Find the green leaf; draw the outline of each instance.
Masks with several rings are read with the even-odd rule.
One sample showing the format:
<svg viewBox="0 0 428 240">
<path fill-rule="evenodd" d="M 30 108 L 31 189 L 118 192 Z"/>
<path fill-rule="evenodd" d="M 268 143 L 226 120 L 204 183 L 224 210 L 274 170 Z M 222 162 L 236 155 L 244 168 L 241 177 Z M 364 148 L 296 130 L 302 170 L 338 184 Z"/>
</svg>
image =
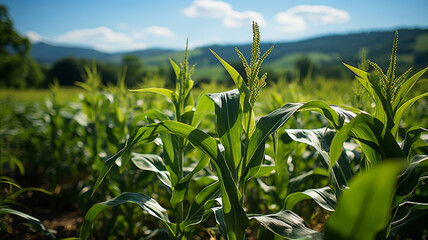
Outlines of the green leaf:
<svg viewBox="0 0 428 240">
<path fill-rule="evenodd" d="M 196 106 L 192 121 L 192 126 L 197 127 L 205 116 L 209 113 L 214 110 L 214 105 L 210 98 L 206 95 L 207 94 L 202 93 L 199 98 L 198 102 Z"/>
<path fill-rule="evenodd" d="M 129 90 L 134 92 L 149 93 L 155 93 L 163 95 L 169 98 L 174 104 L 176 107 L 178 104 L 178 97 L 177 93 L 169 89 L 161 88 L 142 88 L 144 89 Z"/>
<path fill-rule="evenodd" d="M 416 187 L 419 181 L 419 178 L 428 171 L 428 156 L 426 155 L 417 155 L 412 159 L 410 163 L 402 174 L 399 176 L 398 181 L 396 194 L 399 196 L 406 196 L 412 192 Z"/>
<path fill-rule="evenodd" d="M 367 91 L 372 99 L 375 100 L 376 98 L 376 94 L 369 80 L 369 73 L 349 65 L 345 63 L 343 63 L 345 66 L 357 75 L 357 79 L 360 83 Z"/>
<path fill-rule="evenodd" d="M 229 168 L 230 169 L 235 180 L 238 179 L 238 169 L 241 159 L 241 139 L 243 131 L 242 126 L 242 114 L 240 110 L 240 101 L 239 103 L 240 96 L 238 90 L 234 90 L 226 92 L 218 93 L 208 95 L 215 104 L 216 118 L 216 129 L 221 142 L 225 149 L 225 158 Z"/>
<path fill-rule="evenodd" d="M 287 239 L 323 239 L 323 234 L 307 227 L 304 222 L 303 219 L 291 211 L 286 210 L 274 214 L 262 215 L 249 215 L 249 218 L 257 221 L 264 227 L 270 231 L 278 235 Z"/>
<path fill-rule="evenodd" d="M 409 156 L 411 148 L 411 147 L 416 140 L 419 139 L 419 138 L 423 132 L 428 132 L 428 129 L 419 127 L 412 127 L 407 131 L 403 142 L 402 143 L 401 147 L 403 151 L 406 156 Z"/>
<path fill-rule="evenodd" d="M 428 69 L 428 67 L 426 68 L 425 68 L 420 71 L 404 82 L 401 86 L 397 94 L 393 103 L 393 108 L 394 110 L 398 108 L 397 107 L 401 106 L 401 104 L 407 94 L 413 87 L 417 81 Z"/>
<path fill-rule="evenodd" d="M 160 181 L 171 190 L 171 184 L 170 175 L 168 171 L 166 170 L 165 165 L 161 157 L 157 155 L 152 154 L 148 154 L 132 153 L 131 161 L 135 164 L 136 167 L 142 170 L 147 171 L 154 172 Z"/>
<path fill-rule="evenodd" d="M 294 206 L 298 203 L 304 200 L 311 199 L 313 200 L 320 206 L 324 209 L 328 211 L 335 211 L 336 200 L 336 196 L 335 195 L 332 191 L 330 187 L 327 186 L 322 188 L 305 190 L 304 192 L 296 192 L 291 194 L 286 197 L 285 202 L 285 209 L 289 210 L 293 210 Z"/>
<path fill-rule="evenodd" d="M 39 232 L 44 234 L 49 235 L 51 234 L 42 223 L 40 220 L 28 214 L 24 213 L 20 211 L 9 208 L 0 208 L 0 214 L 12 214 L 20 217 L 25 219 Z"/>
<path fill-rule="evenodd" d="M 179 79 L 180 73 L 180 68 L 170 57 L 169 59 L 170 63 L 173 69 L 176 76 L 176 79 Z"/>
<path fill-rule="evenodd" d="M 240 95 L 240 101 L 241 107 L 243 114 L 243 123 L 246 123 L 245 124 L 249 122 L 252 124 L 254 123 L 250 120 L 250 116 L 254 116 L 254 114 L 251 114 L 251 108 L 249 99 L 250 97 L 250 92 L 247 85 L 246 84 L 243 79 L 237 71 L 230 65 L 220 57 L 213 51 L 210 48 L 210 50 L 216 57 L 220 62 L 229 74 L 233 80 L 239 91 Z M 251 132 L 252 132 L 253 126 L 251 125 L 249 128 L 250 129 L 250 133 L 247 133 L 249 136 Z M 245 126 L 244 129 L 246 129 Z"/>
<path fill-rule="evenodd" d="M 325 239 L 363 239 L 368 240 L 375 239 L 377 233 L 387 228 L 390 219 L 391 205 L 394 194 L 397 176 L 403 166 L 402 162 L 393 161 L 391 162 L 386 162 L 375 167 L 371 171 L 363 172 L 352 179 L 349 185 L 349 189 L 345 191 L 337 203 L 336 210 L 328 219 L 325 226 Z"/>
<path fill-rule="evenodd" d="M 97 203 L 90 208 L 86 214 L 82 225 L 79 238 L 84 240 L 88 239 L 90 235 L 91 227 L 97 216 L 103 211 L 110 207 L 113 207 L 125 203 L 133 203 L 138 205 L 146 211 L 150 215 L 162 221 L 170 235 L 171 236 L 175 236 L 175 224 L 170 222 L 168 216 L 167 211 L 152 198 L 146 195 L 141 193 L 125 192 L 114 198 L 101 203 Z"/>
<path fill-rule="evenodd" d="M 329 154 L 330 148 L 331 143 L 336 132 L 333 130 L 325 128 L 320 129 L 286 129 L 285 131 L 289 136 L 292 140 L 304 143 L 314 147 L 316 151 L 320 154 L 321 158 L 321 162 L 323 166 L 326 170 L 330 170 L 330 162 L 331 162 Z M 343 187 L 347 185 L 348 180 L 352 177 L 352 172 L 348 157 L 345 153 L 342 153 L 339 159 L 332 168 L 332 174 L 331 178 L 334 185 L 338 194 L 340 194 L 339 192 Z"/>
<path fill-rule="evenodd" d="M 370 164 L 375 164 L 383 159 L 390 158 L 405 158 L 405 156 L 395 139 L 383 123 L 370 115 L 361 113 L 338 131 L 334 138 L 330 148 L 330 166 L 334 166 L 342 152 L 343 144 L 350 134 L 353 133 L 358 141 L 367 159 Z"/>
<path fill-rule="evenodd" d="M 421 94 L 407 101 L 400 106 L 396 112 L 396 113 L 394 117 L 394 127 L 391 132 L 395 135 L 396 134 L 398 133 L 398 127 L 401 120 L 405 111 L 409 109 L 416 101 L 424 97 L 426 97 L 428 96 L 428 92 Z"/>
<path fill-rule="evenodd" d="M 351 66 L 344 63 L 344 65 L 357 75 L 357 78 L 363 87 L 364 87 L 375 102 L 376 108 L 375 116 L 385 124 L 392 128 L 391 124 L 393 124 L 392 113 L 392 109 L 390 104 L 383 94 L 381 89 L 379 85 L 379 80 L 370 74 L 357 68 Z"/>
<path fill-rule="evenodd" d="M 203 216 L 207 213 L 207 210 L 209 210 L 217 205 L 218 205 L 217 201 L 209 201 L 219 198 L 221 195 L 220 186 L 219 182 L 214 182 L 203 189 L 196 195 L 191 205 L 186 218 L 180 225 L 180 228 L 185 231 L 189 231 L 191 227 L 192 228 L 196 226 L 203 220 Z"/>
<path fill-rule="evenodd" d="M 405 202 L 400 205 L 400 208 L 406 209 L 409 205 L 411 206 L 404 216 L 392 222 L 391 227 L 390 236 L 394 236 L 398 234 L 413 230 L 419 230 L 427 223 L 428 217 L 428 204 L 426 203 L 409 202 Z"/>
<path fill-rule="evenodd" d="M 247 160 L 246 170 L 243 175 L 248 179 L 252 178 L 257 173 L 264 158 L 264 153 L 265 143 L 268 137 L 275 132 L 288 121 L 291 116 L 297 111 L 312 110 L 319 112 L 331 122 L 335 127 L 339 128 L 344 122 L 349 120 L 349 118 L 355 115 L 351 112 L 347 111 L 336 106 L 330 106 L 322 101 L 311 101 L 304 104 L 302 103 L 289 103 L 273 111 L 259 120 L 256 125 L 256 129 L 250 139 L 248 149 Z"/>
</svg>

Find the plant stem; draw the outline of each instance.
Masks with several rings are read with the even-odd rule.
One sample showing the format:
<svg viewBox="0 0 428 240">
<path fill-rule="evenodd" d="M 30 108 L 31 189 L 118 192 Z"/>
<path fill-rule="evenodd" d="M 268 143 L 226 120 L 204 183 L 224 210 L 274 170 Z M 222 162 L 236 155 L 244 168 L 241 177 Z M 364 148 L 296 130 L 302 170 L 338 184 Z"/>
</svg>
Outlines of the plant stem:
<svg viewBox="0 0 428 240">
<path fill-rule="evenodd" d="M 243 157 L 242 155 L 243 162 L 242 160 L 241 175 L 239 181 L 239 190 L 241 193 L 242 194 L 241 199 L 241 206 L 243 207 L 244 202 L 245 186 L 246 181 L 245 179 L 246 169 L 247 161 L 246 163 L 247 158 L 247 154 L 248 146 L 249 142 L 250 130 L 252 115 L 252 108 L 250 108 L 250 111 L 248 121 L 245 127 L 246 129 L 245 133 L 244 146 Z"/>
</svg>

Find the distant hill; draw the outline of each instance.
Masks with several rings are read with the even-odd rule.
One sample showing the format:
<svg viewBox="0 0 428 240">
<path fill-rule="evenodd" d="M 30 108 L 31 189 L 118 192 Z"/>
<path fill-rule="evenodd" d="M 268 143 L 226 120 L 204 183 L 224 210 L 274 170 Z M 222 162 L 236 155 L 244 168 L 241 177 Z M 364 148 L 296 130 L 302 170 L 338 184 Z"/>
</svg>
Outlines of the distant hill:
<svg viewBox="0 0 428 240">
<path fill-rule="evenodd" d="M 345 62 L 355 65 L 359 62 L 363 51 L 366 53 L 367 58 L 377 63 L 383 68 L 387 68 L 391 51 L 394 35 L 394 31 L 374 31 L 348 34 L 324 36 L 293 42 L 284 42 L 262 43 L 261 48 L 263 52 L 274 44 L 274 50 L 266 60 L 264 66 L 273 69 L 278 72 L 293 70 L 295 61 L 303 56 L 310 58 L 317 66 L 331 66 Z M 120 64 L 124 55 L 134 55 L 140 57 L 146 66 L 168 65 L 168 57 L 172 58 L 178 62 L 182 62 L 183 52 L 170 49 L 151 49 L 118 53 L 105 53 L 88 48 L 67 47 L 50 45 L 46 43 L 37 43 L 32 46 L 31 55 L 39 62 L 51 64 L 62 58 L 72 56 L 78 58 L 94 59 L 105 62 Z M 398 64 L 403 65 L 407 68 L 411 66 L 417 69 L 428 66 L 428 29 L 399 29 L 398 56 Z M 189 52 L 189 60 L 192 64 L 197 62 L 197 72 L 194 73 L 200 77 L 208 77 L 222 67 L 208 49 L 212 49 L 228 62 L 239 60 L 234 47 L 239 48 L 248 57 L 251 50 L 251 43 L 243 45 L 215 45 L 200 47 Z"/>
</svg>

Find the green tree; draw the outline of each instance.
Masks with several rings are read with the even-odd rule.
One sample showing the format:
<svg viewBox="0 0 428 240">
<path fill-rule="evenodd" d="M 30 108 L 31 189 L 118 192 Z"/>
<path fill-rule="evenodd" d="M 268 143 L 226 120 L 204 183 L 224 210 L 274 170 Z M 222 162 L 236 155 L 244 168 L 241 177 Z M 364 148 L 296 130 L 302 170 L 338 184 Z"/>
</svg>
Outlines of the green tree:
<svg viewBox="0 0 428 240">
<path fill-rule="evenodd" d="M 303 80 L 311 77 L 314 66 L 314 65 L 310 59 L 306 56 L 302 56 L 302 57 L 296 60 L 295 65 L 299 82 L 302 83 Z"/>
<path fill-rule="evenodd" d="M 7 8 L 0 4 L 0 87 L 12 87 L 16 88 L 33 87 L 39 86 L 43 80 L 43 74 L 39 66 L 29 55 L 31 44 L 27 38 L 21 36 L 14 30 L 13 23 L 9 16 Z"/>
<path fill-rule="evenodd" d="M 74 86 L 76 82 L 80 81 L 81 82 L 83 81 L 83 77 L 84 71 L 83 66 L 84 64 L 79 63 L 79 61 L 74 58 L 68 57 L 70 58 L 66 58 L 56 61 L 58 62 L 55 62 L 51 69 L 50 74 L 51 81 L 53 82 L 53 79 L 57 79 L 60 84 L 60 85 L 69 86 Z"/>
<path fill-rule="evenodd" d="M 145 75 L 144 67 L 142 62 L 140 58 L 136 56 L 132 55 L 125 55 L 123 59 L 123 66 L 127 68 L 126 75 L 126 80 L 125 80 L 128 87 L 132 87 L 141 84 Z"/>
</svg>

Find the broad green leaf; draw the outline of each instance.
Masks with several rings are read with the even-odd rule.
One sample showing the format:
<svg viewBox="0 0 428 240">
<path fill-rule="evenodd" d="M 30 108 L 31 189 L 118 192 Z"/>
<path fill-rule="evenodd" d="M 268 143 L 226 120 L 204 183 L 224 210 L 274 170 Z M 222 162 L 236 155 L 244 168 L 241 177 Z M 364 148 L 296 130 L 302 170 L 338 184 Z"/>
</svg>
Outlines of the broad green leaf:
<svg viewBox="0 0 428 240">
<path fill-rule="evenodd" d="M 325 239 L 363 239 L 368 240 L 375 239 L 377 233 L 387 228 L 390 219 L 392 199 L 393 199 L 397 176 L 403 166 L 402 162 L 393 161 L 389 162 L 385 162 L 373 168 L 369 171 L 363 172 L 351 179 L 348 190 L 344 191 L 336 206 L 336 210 L 328 219 L 325 226 Z"/>
<path fill-rule="evenodd" d="M 398 108 L 397 107 L 401 106 L 402 102 L 407 94 L 413 87 L 417 81 L 428 69 L 428 67 L 426 68 L 425 68 L 420 71 L 404 82 L 401 86 L 397 94 L 393 103 L 393 108 L 394 110 Z"/>
<path fill-rule="evenodd" d="M 9 208 L 0 208 L 0 214 L 12 214 L 20 217 L 25 219 L 39 232 L 44 234 L 49 235 L 51 234 L 42 223 L 40 220 L 28 214 L 24 213 L 20 211 Z"/>
<path fill-rule="evenodd" d="M 368 73 L 364 71 L 349 65 L 345 63 L 343 63 L 345 66 L 357 75 L 357 79 L 360 83 L 367 91 L 372 99 L 374 100 L 376 99 L 376 95 L 374 90 L 372 87 L 368 78 Z"/>
<path fill-rule="evenodd" d="M 302 192 L 296 192 L 291 194 L 286 197 L 285 202 L 285 209 L 289 210 L 293 210 L 294 206 L 298 203 L 304 200 L 311 199 L 313 199 L 319 206 L 328 211 L 335 211 L 336 200 L 336 196 L 333 192 L 329 186 L 321 188 L 304 190 L 306 191 Z"/>
<path fill-rule="evenodd" d="M 406 133 L 404 140 L 401 145 L 401 147 L 403 151 L 406 156 L 409 156 L 411 148 L 411 147 L 416 140 L 419 139 L 419 138 L 423 132 L 428 132 L 428 129 L 419 127 L 411 127 Z"/>
<path fill-rule="evenodd" d="M 264 158 L 264 153 L 265 143 L 268 137 L 278 130 L 282 126 L 286 123 L 293 114 L 298 111 L 309 110 L 313 110 L 319 112 L 336 127 L 339 128 L 345 121 L 349 120 L 349 117 L 354 115 L 353 113 L 342 109 L 336 106 L 332 107 L 322 101 L 311 101 L 304 104 L 302 103 L 291 103 L 287 104 L 282 107 L 275 110 L 263 117 L 257 122 L 255 131 L 251 137 L 249 143 L 247 157 L 245 173 L 243 174 L 246 179 L 250 179 L 257 173 Z"/>
<path fill-rule="evenodd" d="M 269 175 L 270 174 L 276 169 L 276 166 L 272 165 L 261 165 L 260 169 L 259 170 L 255 176 L 253 177 L 256 178 L 257 178 Z"/>
<path fill-rule="evenodd" d="M 375 164 L 383 159 L 390 158 L 405 158 L 404 154 L 392 135 L 382 122 L 370 115 L 361 113 L 347 124 L 342 127 L 336 134 L 330 148 L 330 166 L 334 166 L 337 160 L 342 153 L 343 144 L 351 133 L 353 133 L 358 141 L 367 159 L 370 164 Z"/>
<path fill-rule="evenodd" d="M 410 163 L 402 174 L 399 176 L 398 181 L 396 194 L 399 196 L 406 196 L 412 192 L 416 187 L 419 181 L 419 178 L 428 171 L 428 156 L 426 155 L 417 155 L 412 159 Z"/>
<path fill-rule="evenodd" d="M 381 89 L 379 85 L 379 80 L 372 75 L 366 72 L 359 69 L 346 64 L 343 64 L 348 68 L 357 75 L 357 78 L 362 85 L 373 99 L 376 105 L 376 109 L 375 116 L 391 129 L 393 122 L 392 115 L 393 117 L 391 105 L 388 101 L 383 94 Z"/>
<path fill-rule="evenodd" d="M 235 180 L 238 179 L 238 169 L 241 159 L 241 139 L 243 131 L 242 130 L 242 114 L 240 111 L 239 92 L 236 90 L 226 92 L 218 93 L 208 95 L 215 104 L 216 118 L 216 129 L 221 142 L 225 150 L 224 155 L 229 168 Z"/>
<path fill-rule="evenodd" d="M 262 162 L 264 157 L 265 143 L 268 137 L 280 128 L 284 124 L 288 121 L 288 119 L 304 104 L 300 103 L 291 103 L 287 104 L 280 108 L 275 110 L 267 115 L 263 117 L 257 122 L 255 131 L 251 137 L 249 142 L 247 155 L 246 166 L 243 166 L 244 169 L 243 176 L 248 179 L 254 176 L 258 171 Z"/>
<path fill-rule="evenodd" d="M 322 168 L 317 167 L 312 170 L 309 171 L 301 174 L 296 177 L 290 179 L 288 185 L 288 192 L 291 193 L 299 191 L 303 191 L 302 186 L 304 182 L 311 178 L 316 176 L 317 178 L 322 177 L 329 178 L 331 174 L 326 170 Z"/>
<path fill-rule="evenodd" d="M 172 206 L 176 206 L 179 202 L 182 202 L 185 196 L 188 186 L 194 175 L 202 170 L 209 164 L 210 160 L 209 156 L 204 156 L 197 164 L 192 170 L 192 171 L 183 177 L 175 186 L 173 190 L 173 194 L 171 198 L 171 202 Z"/>
<path fill-rule="evenodd" d="M 404 216 L 392 222 L 391 227 L 390 236 L 394 236 L 398 234 L 413 230 L 418 230 L 422 229 L 423 225 L 427 223 L 428 217 L 428 204 L 426 203 L 409 202 L 405 202 L 400 205 L 400 208 L 406 209 L 409 205 L 411 206 Z"/>
<path fill-rule="evenodd" d="M 171 186 L 170 175 L 168 171 L 166 170 L 165 165 L 161 157 L 157 155 L 152 154 L 148 154 L 132 153 L 131 161 L 135 164 L 136 167 L 142 170 L 147 171 L 154 172 L 157 176 L 160 181 L 171 190 Z"/>
<path fill-rule="evenodd" d="M 170 63 L 173 69 L 176 76 L 176 79 L 178 79 L 180 75 L 180 68 L 170 57 L 169 59 Z"/>
<path fill-rule="evenodd" d="M 161 88 L 142 88 L 144 89 L 129 90 L 134 92 L 151 93 L 157 93 L 165 96 L 169 98 L 174 104 L 176 107 L 178 104 L 178 97 L 177 93 L 169 89 Z"/>
<path fill-rule="evenodd" d="M 375 92 L 377 97 L 375 100 L 376 106 L 376 111 L 374 115 L 374 116 L 380 120 L 390 129 L 394 128 L 394 123 L 393 118 L 394 114 L 393 113 L 391 104 L 387 98 L 385 97 L 379 84 L 379 79 L 373 75 L 368 75 L 371 85 Z"/>
<path fill-rule="evenodd" d="M 398 127 L 400 122 L 402 118 L 404 113 L 418 100 L 424 97 L 426 97 L 428 96 L 428 92 L 421 94 L 407 101 L 400 106 L 399 107 L 394 117 L 394 127 L 391 132 L 395 135 L 396 134 L 398 133 Z"/>
<path fill-rule="evenodd" d="M 236 70 L 219 56 L 213 51 L 210 48 L 210 50 L 220 62 L 229 74 L 237 87 L 239 91 L 240 95 L 240 102 L 243 115 L 244 130 L 246 130 L 245 126 L 249 121 L 250 125 L 249 127 L 250 131 L 249 133 L 246 133 L 250 136 L 254 127 L 253 123 L 254 125 L 253 119 L 249 119 L 255 116 L 252 112 L 249 100 L 250 96 L 250 92 L 247 86 L 242 77 Z"/>
<path fill-rule="evenodd" d="M 197 104 L 195 110 L 191 125 L 195 127 L 197 127 L 205 116 L 209 113 L 214 110 L 214 105 L 210 98 L 205 94 L 203 92 L 200 96 Z"/>
<path fill-rule="evenodd" d="M 249 215 L 249 218 L 257 221 L 264 227 L 270 231 L 278 235 L 287 239 L 323 239 L 323 234 L 311 229 L 305 225 L 304 220 L 297 215 L 291 211 L 286 210 L 274 214 L 262 215 Z"/>
<path fill-rule="evenodd" d="M 43 193 L 49 195 L 53 195 L 53 193 L 44 189 L 40 188 L 32 187 L 26 187 L 13 192 L 7 195 L 4 199 L 12 199 L 21 194 L 26 192 L 35 191 Z"/>
<path fill-rule="evenodd" d="M 292 140 L 304 143 L 314 147 L 316 151 L 320 154 L 321 158 L 321 162 L 323 166 L 326 170 L 330 170 L 330 162 L 331 162 L 329 154 L 330 148 L 331 143 L 336 132 L 333 130 L 325 128 L 320 129 L 286 129 L 285 131 L 289 136 Z M 332 168 L 332 174 L 331 178 L 336 190 L 339 194 L 340 189 L 347 185 L 348 180 L 351 178 L 352 174 L 351 166 L 350 166 L 348 158 L 345 153 L 342 153 L 339 159 Z"/>
<path fill-rule="evenodd" d="M 209 185 L 200 191 L 195 197 L 191 205 L 186 218 L 180 225 L 180 229 L 187 231 L 193 226 L 198 226 L 194 223 L 198 223 L 202 221 L 204 213 L 209 209 L 217 205 L 218 205 L 217 201 L 209 201 L 219 198 L 221 195 L 219 182 L 215 182 Z"/>
<path fill-rule="evenodd" d="M 146 211 L 150 215 L 162 221 L 170 235 L 171 236 L 175 236 L 175 224 L 170 222 L 168 216 L 167 211 L 152 198 L 146 195 L 141 193 L 125 192 L 114 198 L 101 203 L 97 203 L 90 208 L 86 214 L 82 225 L 79 238 L 85 240 L 89 238 L 92 225 L 98 215 L 109 207 L 113 207 L 121 204 L 128 203 L 133 203 L 138 205 Z"/>
</svg>

